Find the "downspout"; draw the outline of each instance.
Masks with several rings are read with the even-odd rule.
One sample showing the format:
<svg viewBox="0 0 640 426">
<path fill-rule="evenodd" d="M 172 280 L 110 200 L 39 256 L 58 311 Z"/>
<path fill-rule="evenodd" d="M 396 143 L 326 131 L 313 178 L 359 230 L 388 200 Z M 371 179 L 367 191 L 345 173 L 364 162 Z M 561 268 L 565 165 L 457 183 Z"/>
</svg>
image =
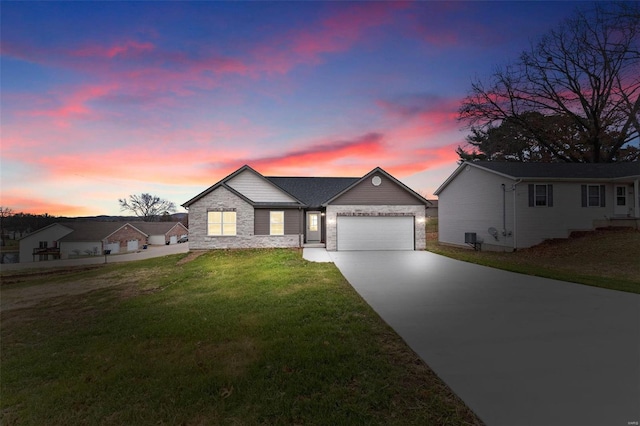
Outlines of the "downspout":
<svg viewBox="0 0 640 426">
<path fill-rule="evenodd" d="M 513 250 L 516 251 L 517 249 L 517 220 L 516 197 L 517 193 L 516 188 L 518 184 L 522 182 L 522 179 L 518 179 L 512 186 L 513 194 Z"/>
<path fill-rule="evenodd" d="M 506 238 L 507 233 L 506 226 L 506 186 L 503 182 L 501 185 L 503 193 L 503 202 L 502 223 L 502 235 Z"/>
<path fill-rule="evenodd" d="M 298 207 L 299 211 L 299 248 L 302 248 L 303 246 L 303 221 L 302 208 L 300 207 Z"/>
</svg>

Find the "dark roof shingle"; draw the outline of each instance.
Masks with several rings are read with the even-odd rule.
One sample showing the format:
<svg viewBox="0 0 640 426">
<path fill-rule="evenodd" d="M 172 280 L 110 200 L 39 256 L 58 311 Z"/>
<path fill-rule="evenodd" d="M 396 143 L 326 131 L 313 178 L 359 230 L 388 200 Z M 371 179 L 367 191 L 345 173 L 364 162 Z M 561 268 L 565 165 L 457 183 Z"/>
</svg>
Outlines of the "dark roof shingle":
<svg viewBox="0 0 640 426">
<path fill-rule="evenodd" d="M 565 178 L 587 179 L 591 178 L 602 179 L 627 177 L 640 175 L 640 162 L 612 163 L 536 163 L 530 162 L 526 163 L 512 162 L 495 162 L 479 161 L 472 164 L 500 173 L 517 178 Z"/>
<path fill-rule="evenodd" d="M 318 208 L 325 202 L 359 180 L 361 178 L 349 177 L 265 177 L 270 181 L 311 208 Z"/>
</svg>

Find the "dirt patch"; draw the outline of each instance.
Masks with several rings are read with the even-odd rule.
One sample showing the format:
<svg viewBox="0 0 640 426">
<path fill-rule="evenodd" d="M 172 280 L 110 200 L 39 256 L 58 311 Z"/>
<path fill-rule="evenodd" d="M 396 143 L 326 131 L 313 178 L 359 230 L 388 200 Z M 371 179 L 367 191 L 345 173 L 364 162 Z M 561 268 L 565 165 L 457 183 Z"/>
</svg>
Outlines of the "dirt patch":
<svg viewBox="0 0 640 426">
<path fill-rule="evenodd" d="M 192 261 L 196 259 L 207 252 L 206 250 L 198 250 L 196 251 L 189 251 L 189 253 L 183 258 L 177 262 L 177 265 L 182 265 Z"/>
<path fill-rule="evenodd" d="M 13 288 L 1 287 L 0 312 L 32 307 L 46 300 L 64 296 L 78 295 L 100 289 L 123 286 L 122 297 L 132 297 L 139 294 L 155 292 L 151 289 L 139 288 L 139 284 L 147 282 L 158 274 L 157 270 L 146 269 L 141 271 L 124 273 L 115 271 L 90 278 L 78 278 L 63 282 L 55 282 L 26 286 L 20 286 Z M 68 272 L 78 272 L 86 269 L 82 268 Z M 42 278 L 37 275 L 32 275 L 28 278 Z"/>
<path fill-rule="evenodd" d="M 104 265 L 90 265 L 92 266 L 67 268 L 43 269 L 28 272 L 22 271 L 3 273 L 0 279 L 0 283 L 2 286 L 14 284 L 22 282 L 31 279 L 43 277 L 60 276 L 99 269 L 104 267 Z"/>
</svg>

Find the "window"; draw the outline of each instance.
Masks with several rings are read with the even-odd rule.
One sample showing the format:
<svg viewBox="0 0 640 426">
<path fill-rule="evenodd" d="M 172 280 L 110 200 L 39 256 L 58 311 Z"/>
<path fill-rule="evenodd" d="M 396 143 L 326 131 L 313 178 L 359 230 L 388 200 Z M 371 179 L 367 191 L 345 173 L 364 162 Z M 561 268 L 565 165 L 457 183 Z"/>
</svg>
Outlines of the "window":
<svg viewBox="0 0 640 426">
<path fill-rule="evenodd" d="M 535 188 L 535 206 L 547 206 L 547 186 L 545 185 L 536 185 Z"/>
<path fill-rule="evenodd" d="M 595 185 L 589 185 L 588 188 L 588 206 L 591 207 L 593 206 L 598 207 L 600 206 L 600 190 L 599 186 Z"/>
<path fill-rule="evenodd" d="M 606 198 L 605 195 L 605 185 L 581 185 L 582 207 L 605 207 Z"/>
<path fill-rule="evenodd" d="M 549 184 L 528 184 L 529 206 L 532 207 L 553 207 L 553 185 Z"/>
<path fill-rule="evenodd" d="M 236 211 L 210 211 L 208 214 L 208 236 L 236 236 Z"/>
<path fill-rule="evenodd" d="M 318 231 L 318 214 L 312 214 L 308 216 L 310 221 L 309 226 L 309 230 L 312 231 Z"/>
<path fill-rule="evenodd" d="M 284 211 L 270 211 L 270 235 L 284 235 Z"/>
<path fill-rule="evenodd" d="M 620 186 L 616 188 L 616 205 L 619 206 L 625 206 L 626 204 L 626 188 Z"/>
</svg>

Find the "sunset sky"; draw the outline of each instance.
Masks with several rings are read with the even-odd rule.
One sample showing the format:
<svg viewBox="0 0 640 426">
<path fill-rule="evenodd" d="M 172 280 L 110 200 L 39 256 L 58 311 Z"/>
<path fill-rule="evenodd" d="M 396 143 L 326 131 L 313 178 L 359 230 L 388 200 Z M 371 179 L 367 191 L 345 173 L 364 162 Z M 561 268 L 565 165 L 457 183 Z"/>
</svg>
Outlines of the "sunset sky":
<svg viewBox="0 0 640 426">
<path fill-rule="evenodd" d="M 568 2 L 63 2 L 1 2 L 1 17 L 1 205 L 17 211 L 72 216 L 121 214 L 117 199 L 146 191 L 181 204 L 246 163 L 267 176 L 361 176 L 378 165 L 428 198 L 456 167 L 455 147 L 463 143 L 467 132 L 457 120 L 457 110 L 474 78 L 488 76 L 495 67 L 516 59 L 535 39 L 586 3 Z"/>
</svg>

